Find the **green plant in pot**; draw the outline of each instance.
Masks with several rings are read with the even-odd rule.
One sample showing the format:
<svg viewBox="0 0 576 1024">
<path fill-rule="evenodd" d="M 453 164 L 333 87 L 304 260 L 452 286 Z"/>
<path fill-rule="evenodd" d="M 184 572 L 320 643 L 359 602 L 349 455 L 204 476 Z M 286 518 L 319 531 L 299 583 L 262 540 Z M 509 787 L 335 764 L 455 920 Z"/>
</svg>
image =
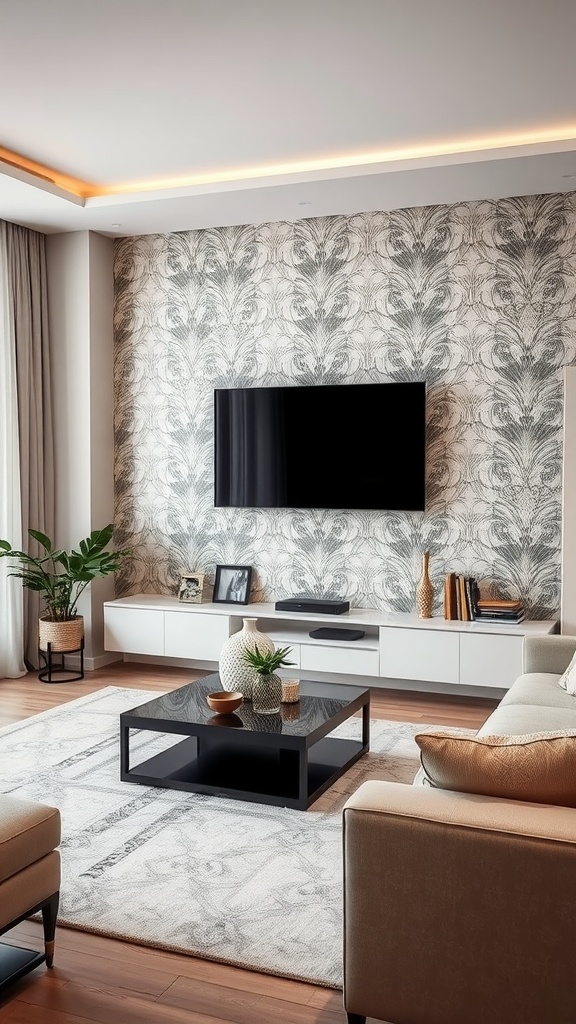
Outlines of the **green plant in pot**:
<svg viewBox="0 0 576 1024">
<path fill-rule="evenodd" d="M 254 650 L 247 650 L 242 653 L 243 660 L 255 670 L 256 676 L 253 687 L 252 703 L 254 712 L 265 714 L 279 713 L 282 697 L 282 685 L 280 677 L 275 673 L 278 668 L 294 664 L 286 660 L 286 656 L 290 653 L 291 647 L 280 648 L 270 653 L 261 653 L 256 645 Z"/>
<path fill-rule="evenodd" d="M 84 635 L 84 617 L 76 613 L 80 596 L 94 579 L 105 577 L 117 571 L 128 552 L 124 550 L 105 550 L 112 539 L 114 525 L 110 524 L 101 530 L 95 530 L 85 539 L 80 541 L 78 548 L 67 551 L 55 548 L 49 538 L 42 532 L 31 529 L 27 531 L 43 551 L 36 557 L 13 548 L 7 540 L 0 540 L 0 557 L 12 558 L 9 575 L 21 579 L 24 587 L 39 594 L 44 604 L 44 613 L 39 622 L 39 649 L 46 651 L 50 642 L 52 651 L 69 651 L 79 649 Z"/>
</svg>

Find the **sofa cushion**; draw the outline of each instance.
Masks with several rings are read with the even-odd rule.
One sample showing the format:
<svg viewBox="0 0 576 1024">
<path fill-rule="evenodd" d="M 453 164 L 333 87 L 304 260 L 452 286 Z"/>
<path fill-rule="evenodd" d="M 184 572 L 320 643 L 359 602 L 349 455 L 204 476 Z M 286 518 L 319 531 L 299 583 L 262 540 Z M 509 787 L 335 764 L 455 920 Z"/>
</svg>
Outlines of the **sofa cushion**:
<svg viewBox="0 0 576 1024">
<path fill-rule="evenodd" d="M 60 884 L 60 856 L 58 851 L 53 851 L 19 871 L 3 881 L 0 888 L 0 931 L 6 927 L 59 890 Z"/>
<path fill-rule="evenodd" d="M 428 780 L 433 787 L 461 792 L 570 807 L 576 807 L 576 730 L 511 736 L 491 735 L 471 737 L 467 733 L 447 732 L 418 733 L 415 738 L 421 750 L 421 761 Z"/>
<path fill-rule="evenodd" d="M 572 659 L 569 665 L 558 681 L 560 687 L 569 695 L 573 697 L 576 696 L 576 653 Z"/>
<path fill-rule="evenodd" d="M 576 699 L 558 686 L 560 677 L 556 674 L 548 673 L 530 673 L 519 676 L 500 702 L 500 706 L 512 704 L 520 704 L 536 706 L 544 706 L 576 710 Z"/>
<path fill-rule="evenodd" d="M 0 883 L 51 852 L 60 843 L 60 812 L 55 808 L 6 796 L 0 795 Z"/>
<path fill-rule="evenodd" d="M 572 709 L 537 705 L 517 704 L 507 704 L 501 703 L 490 716 L 479 731 L 477 735 L 481 737 L 487 735 L 524 735 L 532 732 L 567 730 L 576 730 L 576 706 Z"/>
</svg>

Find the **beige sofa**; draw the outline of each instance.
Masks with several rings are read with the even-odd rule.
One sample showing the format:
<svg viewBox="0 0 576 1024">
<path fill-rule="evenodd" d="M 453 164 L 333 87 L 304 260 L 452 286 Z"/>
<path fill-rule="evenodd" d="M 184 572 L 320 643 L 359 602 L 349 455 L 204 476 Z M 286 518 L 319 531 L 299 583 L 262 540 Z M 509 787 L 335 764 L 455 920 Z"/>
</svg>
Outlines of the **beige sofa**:
<svg viewBox="0 0 576 1024">
<path fill-rule="evenodd" d="M 368 782 L 361 786 L 344 808 L 345 910 L 344 999 L 350 1024 L 363 1024 L 367 1016 L 395 1024 L 576 1024 L 576 986 L 573 961 L 576 948 L 576 809 L 383 782 Z M 576 651 L 576 637 L 526 638 L 523 675 L 513 684 L 478 735 L 523 733 L 576 728 L 576 699 L 556 684 Z"/>
</svg>

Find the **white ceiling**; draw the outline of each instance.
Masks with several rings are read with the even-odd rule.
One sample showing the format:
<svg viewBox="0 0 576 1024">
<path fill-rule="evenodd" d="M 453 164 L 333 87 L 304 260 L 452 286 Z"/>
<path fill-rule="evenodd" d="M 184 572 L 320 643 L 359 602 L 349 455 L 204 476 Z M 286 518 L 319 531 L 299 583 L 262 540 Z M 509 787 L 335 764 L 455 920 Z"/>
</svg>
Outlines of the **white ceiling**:
<svg viewBox="0 0 576 1024">
<path fill-rule="evenodd" d="M 86 199 L 0 162 L 0 217 L 47 231 L 91 229 L 109 234 L 132 234 L 301 217 L 576 188 L 576 78 L 574 71 L 576 0 L 96 0 L 1 0 L 0 145 L 61 175 L 82 179 L 88 193 L 109 192 Z"/>
</svg>

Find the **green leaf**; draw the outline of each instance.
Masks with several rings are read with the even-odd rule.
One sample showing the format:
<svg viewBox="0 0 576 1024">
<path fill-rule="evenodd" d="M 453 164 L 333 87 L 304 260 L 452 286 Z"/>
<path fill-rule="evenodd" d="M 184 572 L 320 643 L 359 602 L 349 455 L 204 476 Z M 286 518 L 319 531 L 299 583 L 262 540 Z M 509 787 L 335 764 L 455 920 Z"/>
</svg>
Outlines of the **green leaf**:
<svg viewBox="0 0 576 1024">
<path fill-rule="evenodd" d="M 4 539 L 0 540 L 0 557 L 12 558 L 15 564 L 10 565 L 10 575 L 21 580 L 24 587 L 42 594 L 44 604 L 49 614 L 59 619 L 66 618 L 73 614 L 80 595 L 93 579 L 106 576 L 117 571 L 129 551 L 103 551 L 113 535 L 113 527 L 111 523 L 102 530 L 93 530 L 90 536 L 79 541 L 79 550 L 66 551 L 60 548 L 54 549 L 51 540 L 39 530 L 29 530 L 29 535 L 38 542 L 43 550 L 41 557 L 35 557 L 25 552 L 12 549 L 10 543 Z"/>
<path fill-rule="evenodd" d="M 25 577 L 21 577 L 23 580 L 23 584 L 25 588 L 34 591 L 39 592 L 43 592 L 45 588 L 44 584 L 40 580 L 34 579 L 26 579 Z M 15 573 L 10 575 L 16 575 Z"/>
<path fill-rule="evenodd" d="M 111 540 L 113 532 L 113 524 L 110 524 L 101 530 L 96 530 L 91 533 L 89 540 L 91 548 L 94 553 L 101 553 L 103 550 Z"/>
<path fill-rule="evenodd" d="M 270 652 L 261 653 L 256 644 L 254 650 L 245 650 L 242 655 L 243 660 L 261 674 L 270 674 L 280 667 L 294 664 L 286 660 L 286 655 L 291 651 L 291 647 L 287 647 Z"/>
<path fill-rule="evenodd" d="M 39 531 L 31 529 L 29 529 L 28 532 L 30 536 L 31 536 L 49 553 L 52 549 L 52 544 L 50 540 L 46 535 Z"/>
</svg>

